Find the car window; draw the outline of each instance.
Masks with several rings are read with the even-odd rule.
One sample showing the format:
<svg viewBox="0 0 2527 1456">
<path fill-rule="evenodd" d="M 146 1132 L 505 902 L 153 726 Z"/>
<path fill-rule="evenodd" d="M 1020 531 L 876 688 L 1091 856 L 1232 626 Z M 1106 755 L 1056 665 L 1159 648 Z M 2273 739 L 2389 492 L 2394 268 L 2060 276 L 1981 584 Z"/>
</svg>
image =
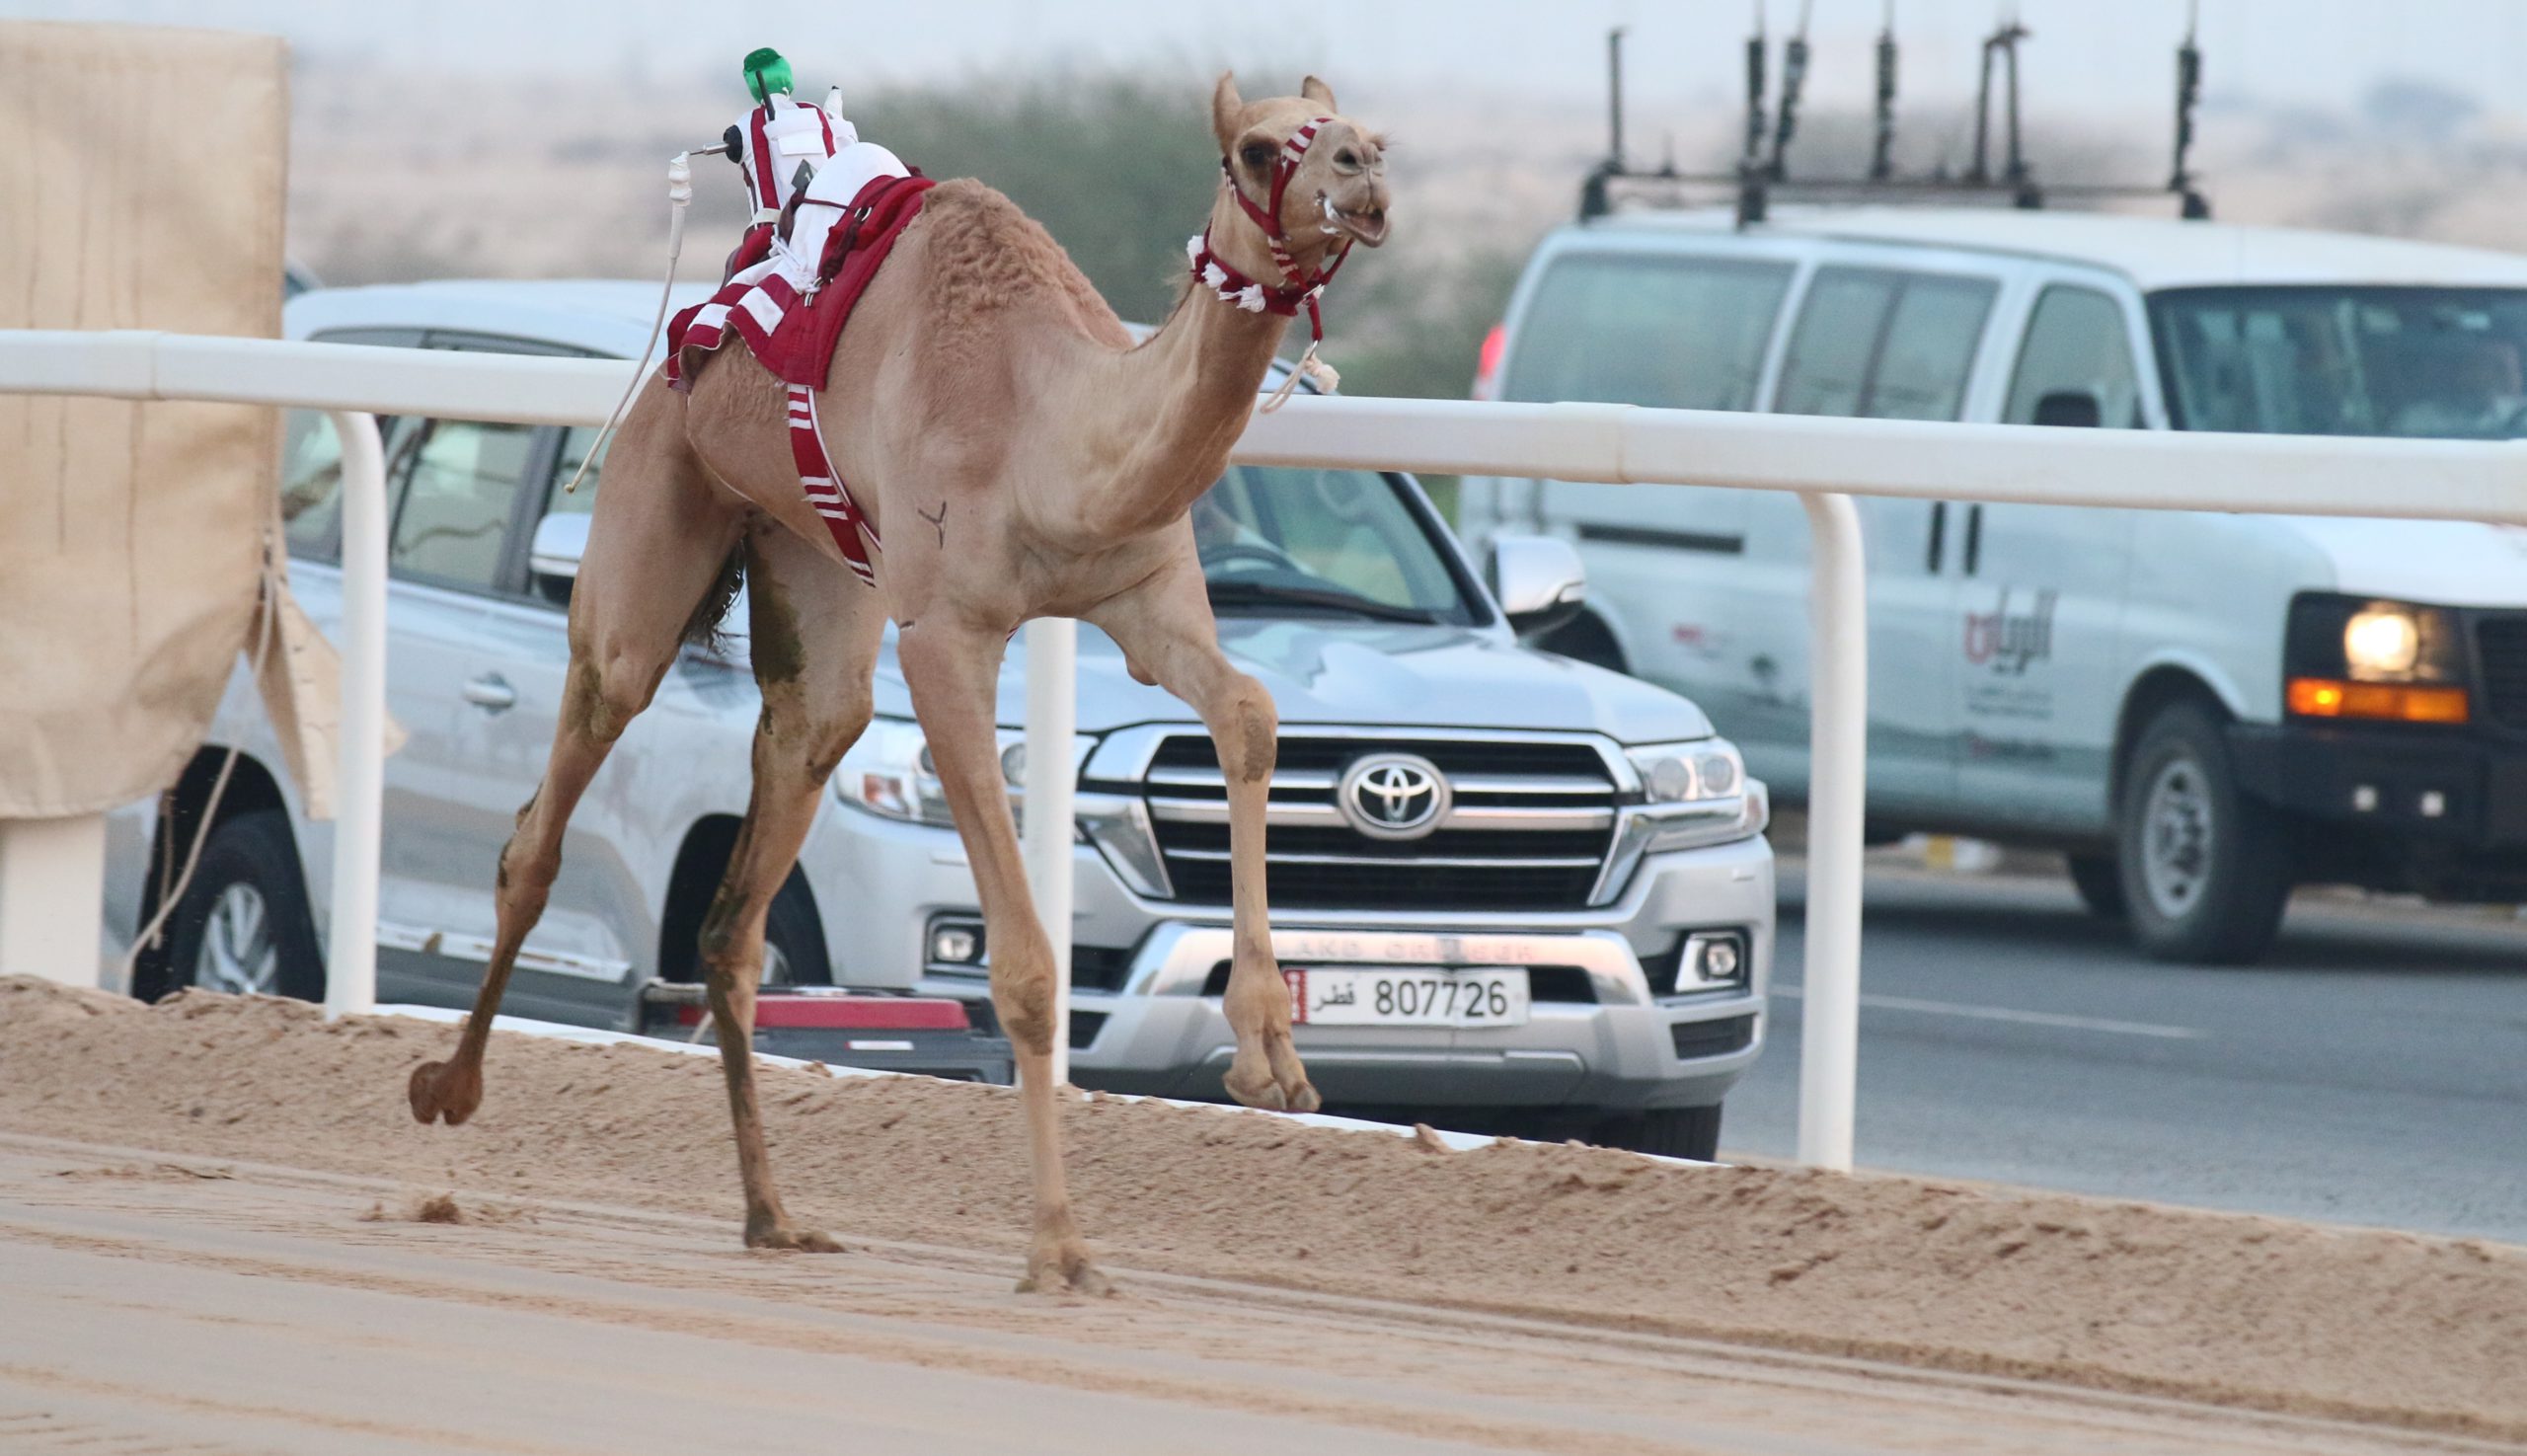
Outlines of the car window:
<svg viewBox="0 0 2527 1456">
<path fill-rule="evenodd" d="M 1779 413 L 1886 419 L 1954 420 L 1959 415 L 1978 342 L 1997 287 L 1989 280 L 1847 268 L 1823 268 L 1811 281 L 1789 345 L 1776 406 Z"/>
<path fill-rule="evenodd" d="M 470 421 L 420 421 L 407 437 L 390 444 L 390 489 L 396 498 L 395 523 L 390 543 L 390 565 L 397 574 L 474 589 L 499 587 L 509 526 L 533 456 L 537 432 L 533 426 Z"/>
<path fill-rule="evenodd" d="M 2006 422 L 2030 423 L 2045 395 L 2083 391 L 2099 401 L 2101 424 L 2110 427 L 2140 427 L 2139 389 L 2122 309 L 2110 295 L 2083 286 L 2056 283 L 2043 290 L 2029 318 L 2003 418 Z"/>
<path fill-rule="evenodd" d="M 1477 619 L 1423 520 L 1407 502 L 1400 486 L 1379 473 L 1364 470 L 1236 466 L 1193 503 L 1188 515 L 1205 575 L 1215 591 L 1232 585 L 1268 590 L 1332 592 L 1459 624 Z"/>
<path fill-rule="evenodd" d="M 280 490 L 280 506 L 288 552 L 296 557 L 322 561 L 338 560 L 341 499 L 341 442 L 329 416 L 320 411 L 298 410 L 285 413 Z"/>
<path fill-rule="evenodd" d="M 1790 343 L 1776 408 L 1780 414 L 1845 416 L 1859 415 L 1898 281 L 1894 274 L 1822 268 L 1811 282 Z"/>
<path fill-rule="evenodd" d="M 578 479 L 574 490 L 566 490 L 578 472 L 589 445 L 595 441 L 600 430 L 591 426 L 574 426 L 565 432 L 555 473 L 550 484 L 542 515 L 593 512 L 597 488 L 612 441 L 608 441 Z"/>
<path fill-rule="evenodd" d="M 1517 401 L 1588 401 L 1655 407 L 1745 411 L 1752 408 L 1765 350 L 1792 273 L 1790 265 L 1742 260 L 1575 254 L 1553 262 L 1521 319 L 1501 397 Z"/>
<path fill-rule="evenodd" d="M 2151 294 L 2149 305 L 2171 420 L 2177 428 L 2256 432 L 2506 439 L 2527 435 L 2527 289 L 2315 284 L 2187 288 Z"/>
</svg>

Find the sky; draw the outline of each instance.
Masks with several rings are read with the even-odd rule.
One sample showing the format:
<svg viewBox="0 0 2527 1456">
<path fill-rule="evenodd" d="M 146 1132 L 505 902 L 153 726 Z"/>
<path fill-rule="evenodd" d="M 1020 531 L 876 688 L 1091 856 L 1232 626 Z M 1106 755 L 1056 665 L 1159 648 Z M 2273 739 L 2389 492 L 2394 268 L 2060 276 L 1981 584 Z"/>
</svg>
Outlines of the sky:
<svg viewBox="0 0 2527 1456">
<path fill-rule="evenodd" d="M 1579 105 L 1601 98 L 1605 29 L 1630 27 L 1630 88 L 1643 125 L 1653 127 L 1661 104 L 1705 106 L 1733 99 L 1756 0 L 1340 0 L 1299 5 L 1178 0 L 0 0 L 0 17 L 110 20 L 262 30 L 286 35 L 307 65 L 369 63 L 532 75 L 567 70 L 603 75 L 717 79 L 756 44 L 782 47 L 813 89 L 832 79 L 914 82 L 1052 63 L 1204 70 L 1227 59 L 1287 61 L 1368 90 L 1460 87 Z M 2508 111 L 2527 68 L 2527 0 L 2198 0 L 2209 99 L 2346 107 L 2380 79 L 2420 79 L 2472 95 L 2495 112 Z M 2172 84 L 2172 54 L 2193 0 L 1894 0 L 1906 98 L 1937 104 L 1971 96 L 1978 39 L 2009 10 L 2033 32 L 2024 54 L 2030 115 L 2165 115 Z M 1816 56 L 1808 93 L 1811 107 L 1860 111 L 1870 102 L 1873 44 L 1888 0 L 1809 0 Z M 1762 3 L 1777 35 L 1797 26 L 1802 0 Z"/>
</svg>

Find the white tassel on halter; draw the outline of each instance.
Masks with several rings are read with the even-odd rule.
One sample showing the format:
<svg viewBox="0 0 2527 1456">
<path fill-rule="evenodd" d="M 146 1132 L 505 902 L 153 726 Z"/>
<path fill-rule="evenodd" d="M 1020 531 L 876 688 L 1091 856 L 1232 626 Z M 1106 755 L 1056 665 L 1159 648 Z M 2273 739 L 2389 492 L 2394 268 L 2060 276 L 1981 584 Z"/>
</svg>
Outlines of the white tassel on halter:
<svg viewBox="0 0 2527 1456">
<path fill-rule="evenodd" d="M 1340 373 L 1319 357 L 1318 344 L 1312 341 L 1308 348 L 1280 385 L 1259 408 L 1260 413 L 1267 414 L 1276 413 L 1291 398 L 1303 377 L 1321 394 L 1330 393 L 1340 386 Z"/>
<path fill-rule="evenodd" d="M 627 389 L 565 489 L 565 494 L 573 494 L 592 463 L 599 458 L 623 415 L 648 375 L 650 358 L 665 323 L 680 256 L 685 210 L 692 198 L 689 153 L 679 152 L 670 162 L 667 173 L 670 219 L 669 253 L 665 280 L 651 334 Z"/>
</svg>

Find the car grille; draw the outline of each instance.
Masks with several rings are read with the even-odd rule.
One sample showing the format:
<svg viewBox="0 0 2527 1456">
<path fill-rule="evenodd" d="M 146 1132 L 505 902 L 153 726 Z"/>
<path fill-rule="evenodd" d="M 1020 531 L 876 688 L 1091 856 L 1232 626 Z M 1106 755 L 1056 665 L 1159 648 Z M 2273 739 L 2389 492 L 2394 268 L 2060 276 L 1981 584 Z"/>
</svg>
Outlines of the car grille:
<svg viewBox="0 0 2527 1456">
<path fill-rule="evenodd" d="M 1616 786 L 1598 749 L 1582 741 L 1323 736 L 1292 733 L 1279 738 L 1267 835 L 1267 895 L 1274 907 L 1378 910 L 1537 910 L 1586 906 L 1603 870 L 1616 825 Z M 1142 788 L 1175 899 L 1223 906 L 1232 900 L 1225 783 L 1207 735 L 1179 734 L 1160 741 Z M 1399 841 L 1370 838 L 1351 827 L 1335 805 L 1342 773 L 1362 755 L 1411 752 L 1429 760 L 1449 780 L 1455 805 L 1448 819 L 1422 838 Z"/>
<path fill-rule="evenodd" d="M 2503 727 L 2527 730 L 2527 615 L 2485 618 L 2477 624 L 2478 647 L 2482 664 L 2486 714 Z"/>
</svg>

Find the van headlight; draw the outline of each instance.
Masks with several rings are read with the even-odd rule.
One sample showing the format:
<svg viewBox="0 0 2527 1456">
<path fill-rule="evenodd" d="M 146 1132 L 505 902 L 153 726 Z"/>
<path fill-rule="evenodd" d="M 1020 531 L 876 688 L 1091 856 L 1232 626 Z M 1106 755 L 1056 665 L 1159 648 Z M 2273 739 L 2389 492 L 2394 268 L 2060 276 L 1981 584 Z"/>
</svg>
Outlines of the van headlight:
<svg viewBox="0 0 2527 1456">
<path fill-rule="evenodd" d="M 839 763 L 831 780 L 835 797 L 847 805 L 889 819 L 953 828 L 954 824 L 936 766 L 917 722 L 876 717 Z M 1002 774 L 1014 806 L 1023 805 L 1027 769 L 1024 729 L 1004 728 L 996 729 Z M 1097 741 L 1083 733 L 1074 737 L 1073 773 Z"/>
<path fill-rule="evenodd" d="M 2290 716 L 2301 718 L 2381 720 L 2432 725 L 2464 725 L 2472 718 L 2461 625 L 2458 614 L 2448 608 L 2339 594 L 2300 593 L 2290 603 L 2284 650 L 2284 702 Z"/>
<path fill-rule="evenodd" d="M 1741 755 L 1732 743 L 1714 737 L 1684 742 L 1641 746 L 1625 750 L 1642 787 L 1644 801 L 1650 805 L 1690 803 L 1735 798 L 1744 792 L 1745 776 Z"/>
</svg>

